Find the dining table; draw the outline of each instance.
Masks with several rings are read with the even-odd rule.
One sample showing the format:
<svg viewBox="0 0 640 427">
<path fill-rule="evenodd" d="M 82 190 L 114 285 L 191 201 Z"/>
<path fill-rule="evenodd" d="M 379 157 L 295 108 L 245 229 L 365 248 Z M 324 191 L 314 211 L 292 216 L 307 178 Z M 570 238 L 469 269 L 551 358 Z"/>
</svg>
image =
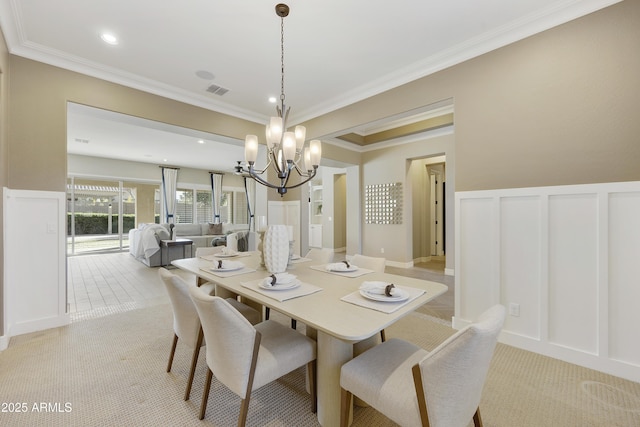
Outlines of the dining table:
<svg viewBox="0 0 640 427">
<path fill-rule="evenodd" d="M 270 274 L 262 264 L 262 258 L 260 252 L 241 252 L 234 255 L 225 254 L 175 260 L 171 263 L 181 270 L 195 274 L 198 286 L 204 282 L 216 283 L 216 294 L 222 297 L 239 296 L 243 302 L 260 309 L 267 307 L 306 325 L 306 334 L 317 341 L 317 415 L 320 426 L 336 426 L 340 424 L 340 370 L 343 364 L 354 358 L 354 344 L 361 348 L 367 348 L 377 344 L 379 332 L 448 290 L 447 286 L 436 282 L 386 273 L 376 272 L 352 266 L 341 269 L 351 271 L 332 271 L 332 267 L 341 270 L 339 264 L 322 265 L 310 260 L 289 263 L 286 273 L 295 276 L 296 286 L 269 286 Z M 393 284 L 397 291 L 391 296 L 361 290 L 362 284 L 374 286 Z M 224 259 L 231 261 L 234 268 L 228 271 L 216 268 L 224 265 Z"/>
</svg>

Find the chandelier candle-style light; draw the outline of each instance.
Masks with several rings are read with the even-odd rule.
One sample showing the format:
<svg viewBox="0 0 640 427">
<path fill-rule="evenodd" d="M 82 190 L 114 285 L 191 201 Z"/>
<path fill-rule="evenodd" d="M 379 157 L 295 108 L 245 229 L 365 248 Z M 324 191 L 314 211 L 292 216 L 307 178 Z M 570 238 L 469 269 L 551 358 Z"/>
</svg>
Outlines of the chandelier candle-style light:
<svg viewBox="0 0 640 427">
<path fill-rule="evenodd" d="M 282 196 L 286 193 L 288 189 L 298 187 L 312 179 L 316 174 L 321 158 L 321 143 L 318 139 L 310 141 L 309 146 L 305 147 L 306 128 L 302 126 L 296 126 L 293 132 L 287 130 L 287 121 L 290 109 L 285 107 L 284 78 L 284 19 L 289 13 L 289 7 L 285 4 L 278 4 L 275 8 L 277 15 L 281 17 L 281 85 L 280 106 L 276 106 L 278 117 L 272 117 L 266 127 L 266 139 L 268 151 L 267 155 L 268 161 L 264 169 L 256 170 L 255 166 L 258 150 L 258 137 L 254 135 L 247 135 L 245 141 L 245 159 L 248 169 L 244 168 L 239 161 L 236 170 L 238 174 L 247 174 L 259 183 L 268 187 L 277 189 L 278 193 Z M 273 184 L 260 176 L 268 170 L 269 166 L 273 166 L 279 180 L 279 184 Z M 302 180 L 293 184 L 289 185 L 289 178 L 294 169 Z"/>
</svg>

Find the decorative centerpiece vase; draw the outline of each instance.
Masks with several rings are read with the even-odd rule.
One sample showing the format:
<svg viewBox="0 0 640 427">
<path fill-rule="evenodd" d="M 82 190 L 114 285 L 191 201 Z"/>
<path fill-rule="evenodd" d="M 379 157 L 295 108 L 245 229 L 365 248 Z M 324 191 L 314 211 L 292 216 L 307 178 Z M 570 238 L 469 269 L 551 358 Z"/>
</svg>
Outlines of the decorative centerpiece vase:
<svg viewBox="0 0 640 427">
<path fill-rule="evenodd" d="M 287 266 L 289 259 L 289 234 L 285 225 L 270 225 L 267 230 L 264 237 L 263 249 L 265 268 L 271 273 L 281 273 L 286 271 Z"/>
</svg>

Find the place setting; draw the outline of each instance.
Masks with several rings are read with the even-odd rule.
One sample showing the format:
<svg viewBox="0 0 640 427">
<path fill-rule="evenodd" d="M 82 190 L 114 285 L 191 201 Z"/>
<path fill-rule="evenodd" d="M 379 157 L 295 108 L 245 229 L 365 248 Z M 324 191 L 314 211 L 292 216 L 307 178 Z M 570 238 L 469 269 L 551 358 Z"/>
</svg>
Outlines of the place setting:
<svg viewBox="0 0 640 427">
<path fill-rule="evenodd" d="M 362 268 L 345 260 L 345 261 L 330 263 L 323 265 L 316 266 L 312 266 L 309 268 L 319 271 L 326 272 L 331 274 L 335 274 L 347 277 L 357 277 L 374 272 L 373 270 Z"/>
<path fill-rule="evenodd" d="M 363 281 L 358 290 L 347 295 L 341 298 L 342 301 L 387 313 L 392 313 L 426 292 L 424 290 L 410 287 L 401 287 L 389 282 L 379 281 Z"/>
<path fill-rule="evenodd" d="M 246 267 L 242 262 L 238 261 L 231 260 L 225 259 L 212 260 L 212 267 L 200 267 L 201 270 L 208 272 L 215 275 L 219 277 L 229 277 L 253 272 L 257 270 Z"/>
<path fill-rule="evenodd" d="M 284 272 L 282 273 L 274 273 L 261 279 L 248 282 L 241 282 L 242 286 L 248 288 L 279 301 L 284 301 L 302 296 L 309 295 L 322 290 L 322 288 L 300 281 L 295 275 Z"/>
</svg>

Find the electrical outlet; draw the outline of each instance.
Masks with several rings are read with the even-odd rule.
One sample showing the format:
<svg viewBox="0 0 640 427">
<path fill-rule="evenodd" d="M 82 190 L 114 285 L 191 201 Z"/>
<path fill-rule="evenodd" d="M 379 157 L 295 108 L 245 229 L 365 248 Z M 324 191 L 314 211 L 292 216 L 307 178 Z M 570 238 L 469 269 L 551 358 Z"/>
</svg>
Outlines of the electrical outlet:
<svg viewBox="0 0 640 427">
<path fill-rule="evenodd" d="M 509 315 L 513 316 L 514 317 L 519 317 L 520 315 L 520 305 L 516 303 L 510 303 L 509 306 Z"/>
<path fill-rule="evenodd" d="M 380 251 L 381 254 L 384 254 L 384 248 L 381 248 Z"/>
</svg>

